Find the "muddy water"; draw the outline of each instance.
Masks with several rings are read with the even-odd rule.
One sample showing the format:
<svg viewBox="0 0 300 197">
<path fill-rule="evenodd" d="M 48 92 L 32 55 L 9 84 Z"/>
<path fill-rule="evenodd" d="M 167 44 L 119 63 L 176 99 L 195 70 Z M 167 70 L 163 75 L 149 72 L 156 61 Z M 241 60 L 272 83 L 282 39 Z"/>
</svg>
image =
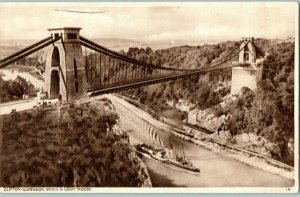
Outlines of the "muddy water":
<svg viewBox="0 0 300 197">
<path fill-rule="evenodd" d="M 186 158 L 193 163 L 194 166 L 200 168 L 201 173 L 197 174 L 158 162 L 152 159 L 144 158 L 143 159 L 148 169 L 153 185 L 157 187 L 173 187 L 226 187 L 230 186 L 241 187 L 289 187 L 293 186 L 294 181 L 270 173 L 244 164 L 238 161 L 207 150 L 197 145 L 176 138 L 167 127 L 166 125 L 155 120 L 135 107 L 118 98 L 113 96 L 109 96 L 118 111 L 123 127 L 128 132 L 132 144 L 142 142 L 154 145 L 155 146 L 168 146 L 171 144 L 177 154 L 182 155 L 182 145 L 183 145 Z M 159 136 L 160 140 L 157 139 Z"/>
<path fill-rule="evenodd" d="M 198 167 L 201 171 L 200 175 L 196 175 L 180 169 L 167 166 L 153 160 L 148 159 L 144 159 L 144 161 L 149 170 L 154 186 L 177 186 L 200 187 L 228 187 L 226 186 L 244 187 L 248 186 L 255 187 L 270 187 L 293 186 L 294 182 L 292 180 L 286 179 L 281 177 L 244 164 L 233 159 L 225 157 L 219 154 L 209 151 L 194 144 L 183 141 L 174 137 L 173 141 L 176 146 L 177 152 L 181 152 L 181 144 L 183 144 L 185 153 L 187 160 L 192 162 L 194 166 Z"/>
</svg>

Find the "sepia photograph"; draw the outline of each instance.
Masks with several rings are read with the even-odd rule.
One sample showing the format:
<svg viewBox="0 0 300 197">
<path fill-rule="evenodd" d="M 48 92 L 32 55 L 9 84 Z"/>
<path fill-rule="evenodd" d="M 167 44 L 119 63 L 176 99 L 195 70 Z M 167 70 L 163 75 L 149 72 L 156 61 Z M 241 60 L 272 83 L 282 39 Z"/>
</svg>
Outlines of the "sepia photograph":
<svg viewBox="0 0 300 197">
<path fill-rule="evenodd" d="M 299 154 L 298 105 L 299 44 L 298 35 L 298 2 L 265 2 L 83 2 L 0 2 L 0 193 L 29 193 L 90 193 L 237 193 L 298 193 Z"/>
</svg>

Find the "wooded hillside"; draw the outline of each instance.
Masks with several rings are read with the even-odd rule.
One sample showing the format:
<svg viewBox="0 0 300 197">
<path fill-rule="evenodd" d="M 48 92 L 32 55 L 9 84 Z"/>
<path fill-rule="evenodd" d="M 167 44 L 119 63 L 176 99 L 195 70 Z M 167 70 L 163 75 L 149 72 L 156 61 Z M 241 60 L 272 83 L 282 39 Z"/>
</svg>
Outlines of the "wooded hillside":
<svg viewBox="0 0 300 197">
<path fill-rule="evenodd" d="M 180 99 L 186 100 L 200 110 L 211 108 L 215 116 L 227 115 L 229 118 L 226 124 L 232 135 L 251 132 L 264 137 L 274 144 L 270 149 L 273 157 L 292 165 L 293 165 L 294 123 L 294 43 L 277 40 L 256 39 L 255 44 L 261 50 L 263 54 L 269 54 L 266 59 L 262 64 L 263 68 L 263 80 L 259 82 L 257 90 L 252 91 L 247 88 L 243 88 L 242 93 L 240 97 L 223 108 L 219 105 L 222 101 L 222 98 L 230 93 L 231 70 L 226 70 L 204 74 L 197 77 L 193 77 L 130 90 L 123 92 L 123 94 L 132 97 L 149 106 L 161 112 L 165 111 L 171 108 L 166 101 L 175 101 L 175 103 Z M 129 49 L 127 55 L 133 58 L 146 62 L 158 65 L 180 68 L 199 68 L 209 64 L 227 54 L 238 46 L 239 42 L 226 42 L 218 44 L 193 47 L 185 46 L 155 51 L 153 51 L 149 48 L 143 49 L 133 48 Z"/>
<path fill-rule="evenodd" d="M 8 115 L 0 117 L 1 125 L 6 125 L 2 128 L 1 155 L 1 186 L 6 187 L 120 187 L 152 186 L 149 176 L 145 167 L 132 148 L 129 144 L 129 136 L 117 128 L 118 115 L 113 111 L 110 103 L 95 102 L 92 104 L 83 104 L 75 106 L 71 104 L 69 107 L 58 108 L 54 107 L 47 107 L 35 110 L 20 112 L 13 112 Z"/>
</svg>

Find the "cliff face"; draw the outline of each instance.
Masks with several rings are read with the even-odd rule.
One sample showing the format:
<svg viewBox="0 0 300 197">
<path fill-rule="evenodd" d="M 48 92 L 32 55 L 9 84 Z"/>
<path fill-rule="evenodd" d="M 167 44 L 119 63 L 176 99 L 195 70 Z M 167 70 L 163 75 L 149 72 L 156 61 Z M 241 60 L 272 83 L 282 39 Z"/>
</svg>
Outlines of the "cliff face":
<svg viewBox="0 0 300 197">
<path fill-rule="evenodd" d="M 217 129 L 221 124 L 225 118 L 225 115 L 223 115 L 219 117 L 215 117 L 212 113 L 207 110 L 201 110 L 195 109 L 188 113 L 188 117 L 187 119 L 189 123 L 201 126 L 202 127 L 204 127 L 212 131 L 216 131 Z"/>
<path fill-rule="evenodd" d="M 132 187 L 151 186 L 151 182 L 146 168 L 130 145 L 128 136 L 118 127 L 118 115 L 115 113 L 114 108 L 108 100 L 102 100 L 78 105 L 43 107 L 37 109 L 24 112 L 14 112 L 3 117 L 2 137 L 1 156 L 1 186 L 46 187 L 56 186 L 57 187 Z"/>
</svg>

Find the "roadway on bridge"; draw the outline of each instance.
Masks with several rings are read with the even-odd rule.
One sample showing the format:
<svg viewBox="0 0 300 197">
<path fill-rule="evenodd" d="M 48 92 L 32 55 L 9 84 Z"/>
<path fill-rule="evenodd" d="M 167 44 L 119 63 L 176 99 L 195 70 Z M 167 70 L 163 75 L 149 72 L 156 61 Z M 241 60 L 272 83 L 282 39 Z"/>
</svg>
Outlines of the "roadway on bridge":
<svg viewBox="0 0 300 197">
<path fill-rule="evenodd" d="M 219 187 L 228 186 L 243 187 L 241 186 L 250 187 L 248 186 L 255 187 L 286 187 L 294 185 L 294 181 L 282 177 L 242 163 L 238 161 L 208 150 L 197 145 L 179 139 L 173 135 L 171 135 L 172 131 L 170 126 L 154 119 L 147 113 L 123 100 L 113 95 L 106 96 L 111 100 L 118 110 L 118 105 L 126 106 L 127 110 L 118 111 L 122 121 L 122 116 L 130 117 L 130 113 L 134 113 L 142 119 L 146 120 L 156 127 L 159 126 L 166 132 L 170 133 L 168 141 L 171 141 L 176 152 L 181 153 L 182 151 L 181 144 L 183 144 L 187 160 L 191 161 L 196 167 L 200 168 L 201 172 L 199 176 L 180 169 L 163 164 L 154 160 L 145 158 L 144 161 L 148 169 L 154 186 L 178 186 L 201 187 Z M 132 132 L 132 128 L 128 128 L 131 123 L 133 127 L 134 121 L 127 125 L 126 130 L 131 130 L 128 134 L 135 142 L 142 139 L 136 139 L 138 135 L 136 134 L 137 130 Z M 134 128 L 141 128 L 143 127 L 138 125 Z"/>
</svg>

